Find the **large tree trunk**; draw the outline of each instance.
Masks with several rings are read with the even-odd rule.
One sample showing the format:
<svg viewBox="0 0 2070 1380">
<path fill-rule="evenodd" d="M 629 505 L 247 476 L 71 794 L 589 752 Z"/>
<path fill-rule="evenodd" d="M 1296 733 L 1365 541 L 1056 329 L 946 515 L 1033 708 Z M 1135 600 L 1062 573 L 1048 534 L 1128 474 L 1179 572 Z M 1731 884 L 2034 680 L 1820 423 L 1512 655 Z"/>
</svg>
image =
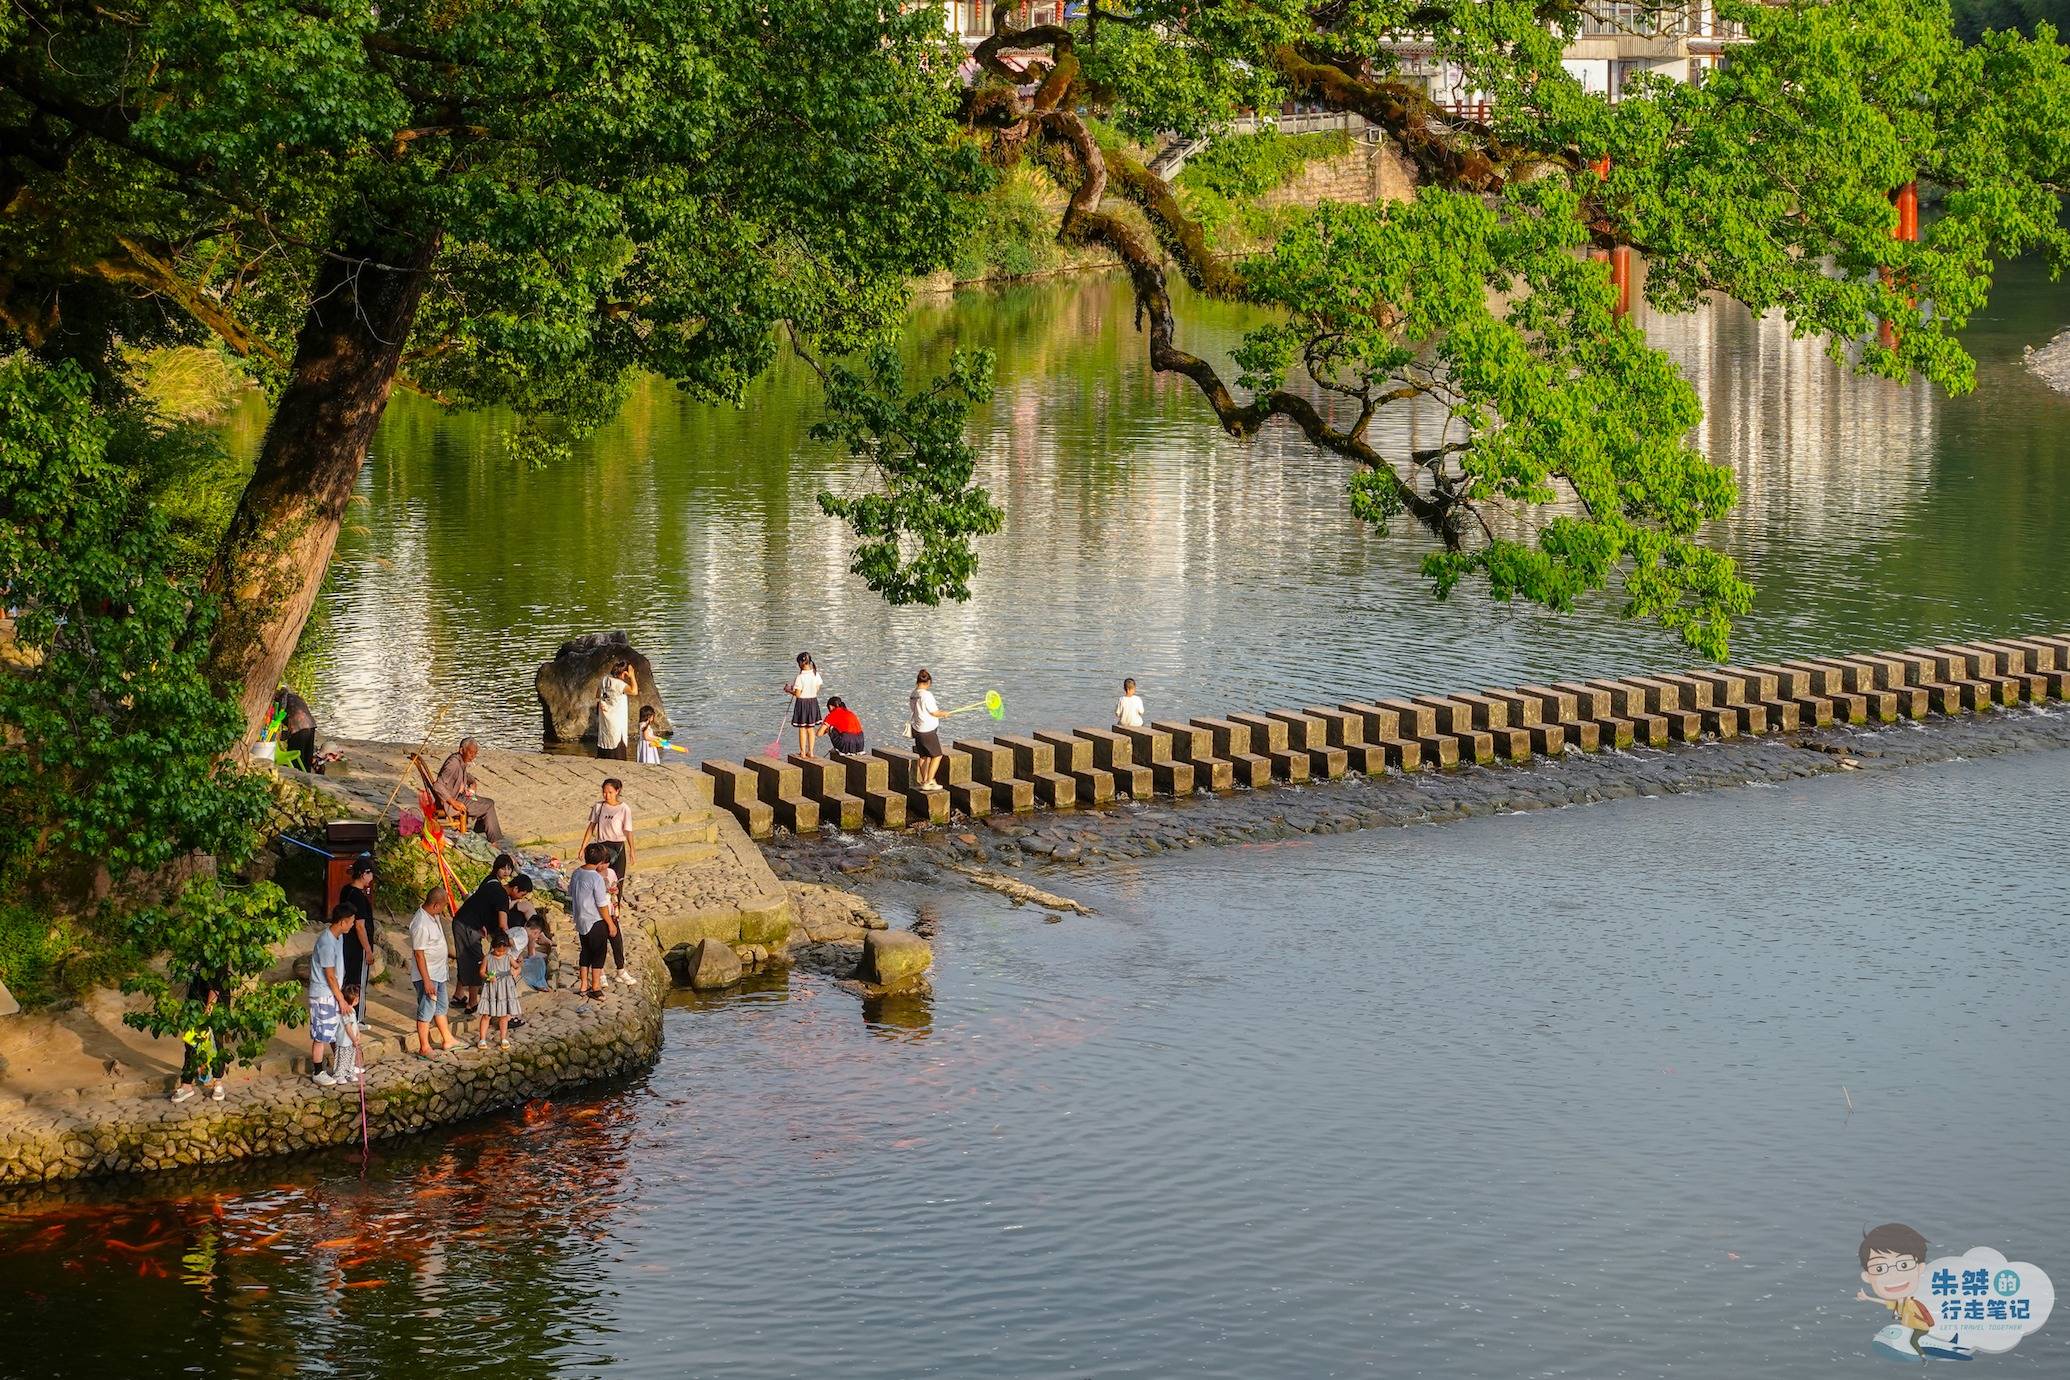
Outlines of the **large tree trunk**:
<svg viewBox="0 0 2070 1380">
<path fill-rule="evenodd" d="M 388 400 L 436 248 L 434 235 L 399 253 L 393 246 L 348 245 L 323 261 L 297 342 L 290 375 L 270 421 L 255 469 L 216 556 L 208 582 L 221 607 L 210 650 L 210 675 L 219 688 L 237 694 L 249 726 L 259 726 L 317 597 L 370 440 Z"/>
</svg>

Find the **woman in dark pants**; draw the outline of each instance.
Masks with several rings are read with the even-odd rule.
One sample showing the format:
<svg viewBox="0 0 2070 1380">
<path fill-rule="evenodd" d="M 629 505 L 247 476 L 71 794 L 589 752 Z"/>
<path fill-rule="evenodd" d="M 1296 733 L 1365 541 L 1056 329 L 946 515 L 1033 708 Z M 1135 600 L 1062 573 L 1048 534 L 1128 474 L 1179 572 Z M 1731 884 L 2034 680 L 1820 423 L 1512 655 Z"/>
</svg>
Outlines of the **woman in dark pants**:
<svg viewBox="0 0 2070 1380">
<path fill-rule="evenodd" d="M 364 1019 L 371 958 L 375 950 L 376 922 L 372 900 L 375 878 L 372 860 L 364 857 L 353 863 L 347 884 L 340 890 L 338 903 L 352 908 L 355 923 L 343 936 L 344 974 L 346 982 L 360 985 L 361 996 L 357 1014 Z"/>
</svg>

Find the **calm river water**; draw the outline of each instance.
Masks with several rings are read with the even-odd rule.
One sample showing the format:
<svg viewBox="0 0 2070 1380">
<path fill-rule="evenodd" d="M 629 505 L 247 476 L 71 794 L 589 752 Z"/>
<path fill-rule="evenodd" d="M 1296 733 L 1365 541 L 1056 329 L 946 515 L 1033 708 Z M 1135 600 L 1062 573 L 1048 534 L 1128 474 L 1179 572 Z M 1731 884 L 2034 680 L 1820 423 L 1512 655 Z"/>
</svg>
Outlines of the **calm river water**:
<svg viewBox="0 0 2070 1380">
<path fill-rule="evenodd" d="M 704 752 L 753 752 L 783 716 L 791 657 L 808 648 L 873 731 L 896 734 L 914 667 L 928 664 L 951 701 L 1000 688 L 1016 728 L 1099 721 L 1130 674 L 1157 713 L 1217 712 L 1313 699 L 1340 685 L 1376 694 L 1659 668 L 1689 659 L 1668 634 L 1618 620 L 1607 598 L 1565 618 L 1467 593 L 1437 605 L 1416 570 L 1428 543 L 1413 530 L 1375 537 L 1346 511 L 1346 470 L 1282 427 L 1245 446 L 1216 433 L 1190 384 L 1149 375 L 1123 283 L 1083 278 L 927 302 L 912 317 L 910 352 L 937 363 L 954 342 L 997 349 L 1001 387 L 975 428 L 985 481 L 1006 506 L 1007 529 L 985 543 L 973 601 L 957 608 L 890 610 L 849 575 L 847 531 L 818 513 L 816 493 L 865 483 L 848 461 L 805 439 L 817 396 L 794 363 L 759 383 L 745 411 L 692 405 L 667 386 L 648 387 L 569 463 L 538 470 L 508 448 L 501 419 L 445 416 L 417 397 L 398 395 L 378 436 L 334 574 L 314 700 L 331 732 L 415 741 L 430 727 L 518 747 L 538 743 L 534 669 L 569 634 L 624 628 L 651 657 L 680 735 Z M 1912 645 L 1921 640 L 2070 626 L 2070 587 L 2059 561 L 2070 540 L 2070 400 L 2020 366 L 2020 347 L 2045 342 L 2070 319 L 2070 289 L 2016 264 L 1971 334 L 1981 387 L 1963 399 L 1841 376 L 1814 343 L 1729 306 L 1646 325 L 1698 383 L 1708 414 L 1699 442 L 1739 474 L 1744 502 L 1715 535 L 1761 590 L 1735 649 L 1754 656 Z M 1193 303 L 1185 343 L 1213 355 L 1232 345 L 1252 318 L 1224 305 Z"/>
<path fill-rule="evenodd" d="M 821 980 L 671 1010 L 660 1065 L 623 1089 L 380 1150 L 364 1178 L 350 1153 L 209 1180 L 132 1185 L 0 1210 L 0 1375 L 29 1377 L 175 1374 L 710 1377 L 1391 1376 L 1817 1380 L 1888 1373 L 1868 1342 L 1887 1314 L 1854 1298 L 1863 1229 L 1906 1220 L 1950 1255 L 1987 1245 L 2070 1279 L 2070 1030 L 2061 996 L 2070 974 L 2070 753 L 2055 752 L 1218 851 L 1059 879 L 1100 911 L 1057 924 L 969 892 L 940 907 L 935 997 L 873 1014 Z M 1977 1374 L 2070 1373 L 2070 1319 L 2059 1316 L 2010 1355 L 1979 1357 Z"/>
</svg>

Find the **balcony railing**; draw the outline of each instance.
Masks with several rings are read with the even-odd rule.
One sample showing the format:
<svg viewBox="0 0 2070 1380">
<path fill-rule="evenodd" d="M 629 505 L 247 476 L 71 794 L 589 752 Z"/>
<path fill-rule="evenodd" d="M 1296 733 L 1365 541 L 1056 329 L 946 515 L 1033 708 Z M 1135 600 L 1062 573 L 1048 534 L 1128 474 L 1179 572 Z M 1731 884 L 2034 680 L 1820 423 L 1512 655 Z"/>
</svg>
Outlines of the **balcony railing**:
<svg viewBox="0 0 2070 1380">
<path fill-rule="evenodd" d="M 1719 19 L 1711 5 L 1702 3 L 1666 7 L 1641 1 L 1626 4 L 1623 0 L 1604 0 L 1587 6 L 1577 35 L 1581 37 L 1619 37 L 1731 39 L 1745 38 L 1744 24 Z"/>
</svg>

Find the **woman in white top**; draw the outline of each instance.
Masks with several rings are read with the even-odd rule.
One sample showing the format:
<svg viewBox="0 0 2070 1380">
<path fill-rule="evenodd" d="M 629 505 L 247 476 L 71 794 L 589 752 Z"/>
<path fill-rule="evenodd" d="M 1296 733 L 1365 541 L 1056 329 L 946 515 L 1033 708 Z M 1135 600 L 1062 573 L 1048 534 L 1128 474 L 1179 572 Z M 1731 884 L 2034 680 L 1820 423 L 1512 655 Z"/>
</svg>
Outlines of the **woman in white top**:
<svg viewBox="0 0 2070 1380">
<path fill-rule="evenodd" d="M 917 788 L 924 792 L 934 792 L 942 789 L 934 779 L 944 755 L 938 733 L 943 714 L 932 692 L 931 673 L 923 667 L 917 673 L 915 687 L 909 696 L 909 729 L 917 759 Z"/>
<path fill-rule="evenodd" d="M 1145 722 L 1143 701 L 1137 693 L 1136 680 L 1127 677 L 1123 682 L 1122 693 L 1115 710 L 1116 727 L 1127 728 L 1142 728 Z"/>
<path fill-rule="evenodd" d="M 628 699 L 639 694 L 636 675 L 630 661 L 622 658 L 600 682 L 598 698 L 597 758 L 630 761 L 628 721 Z"/>
<path fill-rule="evenodd" d="M 791 722 L 798 730 L 800 753 L 806 757 L 814 757 L 814 746 L 824 720 L 818 697 L 823 681 L 810 654 L 801 651 L 796 658 L 797 674 L 785 687 L 785 692 L 794 698 Z"/>
</svg>

